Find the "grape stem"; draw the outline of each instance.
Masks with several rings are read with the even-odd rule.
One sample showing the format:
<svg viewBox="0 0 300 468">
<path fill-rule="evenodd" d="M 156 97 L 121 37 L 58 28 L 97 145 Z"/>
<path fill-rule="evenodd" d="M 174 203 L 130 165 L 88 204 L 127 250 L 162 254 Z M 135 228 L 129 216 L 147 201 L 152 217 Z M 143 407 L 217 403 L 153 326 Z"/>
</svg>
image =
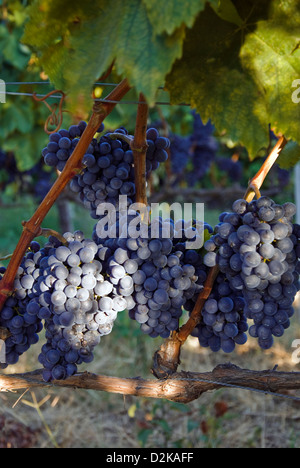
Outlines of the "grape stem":
<svg viewBox="0 0 300 468">
<path fill-rule="evenodd" d="M 132 143 L 134 137 L 131 135 L 126 135 L 118 132 L 114 132 L 114 133 L 109 134 L 109 137 L 114 140 L 116 140 L 116 139 L 125 141 L 130 147 Z"/>
<path fill-rule="evenodd" d="M 110 139 L 120 139 L 128 143 L 133 153 L 134 159 L 135 182 L 136 190 L 136 203 L 147 206 L 146 179 L 146 155 L 148 146 L 146 133 L 147 131 L 147 124 L 149 109 L 147 104 L 145 104 L 146 100 L 145 96 L 141 93 L 139 97 L 139 102 L 137 112 L 135 132 L 134 136 L 130 135 L 126 135 L 116 132 L 110 134 Z"/>
<path fill-rule="evenodd" d="M 216 265 L 215 267 L 211 268 L 209 272 L 203 288 L 199 295 L 196 303 L 188 321 L 177 331 L 173 332 L 170 338 L 165 341 L 160 348 L 154 355 L 154 360 L 152 372 L 157 378 L 166 378 L 176 372 L 180 362 L 180 356 L 181 348 L 196 326 L 200 323 L 202 315 L 202 310 L 206 301 L 210 295 L 220 268 Z M 277 143 L 258 172 L 250 181 L 247 189 L 244 198 L 248 202 L 252 201 L 255 196 L 260 197 L 260 189 L 269 172 L 275 163 L 281 152 L 288 142 L 283 135 Z"/>
<path fill-rule="evenodd" d="M 52 229 L 46 228 L 42 228 L 41 231 L 41 236 L 48 238 L 51 236 L 53 236 L 57 238 L 57 239 L 61 241 L 61 243 L 66 245 L 68 243 L 66 239 L 61 234 L 56 231 Z"/>
<path fill-rule="evenodd" d="M 23 232 L 18 243 L 7 269 L 0 283 L 0 311 L 1 311 L 9 295 L 13 289 L 15 276 L 25 254 L 32 240 L 41 233 L 41 225 L 44 219 L 55 202 L 70 181 L 76 174 L 81 166 L 82 159 L 95 134 L 106 117 L 109 115 L 116 105 L 116 103 L 102 101 L 94 104 L 92 115 L 84 132 L 66 165 L 47 195 L 29 221 L 23 223 Z M 107 101 L 120 101 L 131 88 L 126 78 L 107 96 Z"/>
<path fill-rule="evenodd" d="M 137 110 L 136 124 L 134 138 L 131 143 L 131 148 L 133 152 L 134 160 L 135 183 L 136 189 L 136 203 L 144 205 L 146 208 L 147 204 L 146 181 L 146 154 L 148 146 L 147 143 L 147 138 L 146 134 L 147 130 L 147 122 L 149 109 L 147 104 L 145 104 L 145 96 L 141 93 L 139 97 L 139 102 Z"/>
<path fill-rule="evenodd" d="M 7 256 L 0 257 L 0 261 L 5 261 L 10 259 L 11 257 L 12 259 L 13 254 L 8 254 L 10 255 L 5 255 Z"/>
<path fill-rule="evenodd" d="M 246 192 L 244 198 L 247 202 L 251 202 L 255 196 L 260 199 L 260 190 L 269 172 L 277 160 L 280 154 L 286 145 L 287 143 L 286 137 L 282 136 L 277 143 L 256 175 L 250 181 Z"/>
</svg>

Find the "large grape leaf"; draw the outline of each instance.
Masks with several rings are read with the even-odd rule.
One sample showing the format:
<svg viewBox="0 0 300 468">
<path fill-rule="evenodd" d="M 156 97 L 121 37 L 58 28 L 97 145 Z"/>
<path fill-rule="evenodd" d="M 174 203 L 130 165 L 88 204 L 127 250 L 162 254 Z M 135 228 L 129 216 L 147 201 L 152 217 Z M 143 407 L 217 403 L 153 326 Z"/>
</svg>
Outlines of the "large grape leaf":
<svg viewBox="0 0 300 468">
<path fill-rule="evenodd" d="M 269 19 L 258 22 L 255 31 L 247 35 L 247 39 L 241 50 L 241 57 L 243 65 L 253 76 L 258 86 L 263 86 L 270 124 L 275 133 L 283 133 L 287 138 L 300 142 L 300 105 L 292 101 L 293 91 L 293 82 L 300 77 L 300 44 L 299 1 L 288 0 L 287 2 L 272 2 L 272 9 Z"/>
<path fill-rule="evenodd" d="M 167 88 L 170 92 L 172 103 L 187 102 L 192 104 L 205 119 L 211 118 L 219 131 L 224 132 L 236 143 L 240 143 L 246 146 L 252 159 L 259 154 L 259 149 L 267 146 L 268 138 L 268 124 L 278 134 L 283 133 L 287 139 L 295 140 L 291 150 L 285 151 L 281 158 L 281 164 L 286 167 L 294 165 L 300 157 L 297 146 L 300 141 L 300 130 L 299 126 L 300 106 L 291 99 L 294 92 L 293 84 L 300 76 L 300 0 L 289 0 L 282 2 L 247 0 L 220 0 L 218 7 L 211 8 L 207 6 L 204 12 L 200 14 L 192 30 L 187 32 L 182 58 L 175 63 L 172 71 L 167 78 Z"/>
<path fill-rule="evenodd" d="M 220 133 L 226 132 L 227 136 L 235 143 L 239 143 L 246 146 L 251 157 L 255 157 L 260 149 L 268 145 L 268 120 L 263 87 L 257 85 L 250 73 L 243 68 L 239 55 L 245 34 L 245 29 L 237 27 L 235 23 L 226 21 L 219 17 L 213 9 L 207 6 L 204 12 L 200 14 L 193 28 L 187 32 L 182 58 L 176 61 L 173 68 L 166 81 L 166 88 L 170 93 L 172 103 L 177 104 L 181 102 L 190 103 L 201 115 L 204 120 L 211 119 Z"/>
<path fill-rule="evenodd" d="M 163 84 L 165 76 L 171 69 L 173 62 L 181 55 L 185 31 L 184 27 L 179 28 L 171 35 L 164 33 L 156 35 L 147 15 L 147 9 L 141 0 L 100 0 L 83 2 L 79 0 L 55 0 L 51 2 L 43 0 L 36 0 L 30 11 L 30 20 L 27 25 L 24 40 L 30 46 L 34 47 L 40 58 L 40 62 L 56 87 L 62 89 L 69 94 L 74 103 L 77 96 L 89 97 L 92 85 L 109 67 L 114 60 L 117 73 L 127 77 L 130 83 L 152 103 L 158 87 Z"/>
</svg>

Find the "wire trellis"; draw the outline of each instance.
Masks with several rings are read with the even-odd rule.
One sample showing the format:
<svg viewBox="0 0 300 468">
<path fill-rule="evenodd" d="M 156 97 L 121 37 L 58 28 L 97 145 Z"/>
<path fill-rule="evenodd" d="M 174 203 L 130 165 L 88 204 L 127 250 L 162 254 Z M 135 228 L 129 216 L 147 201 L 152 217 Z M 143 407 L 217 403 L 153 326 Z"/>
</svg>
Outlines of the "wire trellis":
<svg viewBox="0 0 300 468">
<path fill-rule="evenodd" d="M 115 104 L 126 105 L 130 105 L 147 104 L 147 102 L 143 102 L 134 100 L 120 101 L 110 100 L 103 98 L 104 99 L 97 98 L 92 99 L 96 102 L 110 103 Z M 33 97 L 35 96 L 39 98 L 44 98 L 48 95 L 44 94 L 31 93 L 11 92 L 7 91 L 9 92 L 0 91 L 0 95 L 17 96 Z M 156 100 L 155 105 L 174 106 L 186 106 L 190 107 L 190 105 L 186 103 L 172 104 L 169 102 L 161 101 L 157 101 Z M 49 96 L 49 99 L 56 99 L 60 100 L 62 96 L 55 95 L 51 95 L 53 96 Z"/>
<path fill-rule="evenodd" d="M 43 94 L 24 92 L 12 91 L 8 91 L 0 90 L 0 95 L 14 96 L 25 97 L 36 97 L 42 99 L 47 98 L 51 99 L 60 100 L 61 96 L 54 94 L 47 97 L 47 94 Z M 130 105 L 147 104 L 147 102 L 142 102 L 135 100 L 125 100 L 119 101 L 109 100 L 105 98 L 94 98 L 93 100 L 96 102 L 104 102 L 113 104 Z M 33 85 L 37 86 L 40 85 L 44 85 L 51 86 L 51 83 L 48 81 L 34 81 L 30 82 L 6 82 L 5 85 L 8 86 L 26 86 Z M 117 87 L 119 83 L 114 83 L 96 82 L 93 86 L 112 87 Z M 157 101 L 154 105 L 161 106 L 174 106 L 170 102 L 162 101 Z M 190 106 L 189 104 L 185 103 L 180 103 L 175 106 Z M 164 90 L 164 86 L 160 86 L 157 90 Z"/>
<path fill-rule="evenodd" d="M 53 84 L 49 81 L 34 81 L 30 82 L 5 82 L 6 85 L 20 85 L 18 86 L 25 85 L 47 85 L 51 86 Z M 99 82 L 95 82 L 94 85 L 95 86 L 111 87 L 115 87 L 118 86 L 119 83 Z M 159 86 L 158 89 L 160 90 L 164 90 L 164 88 L 163 86 Z"/>
</svg>

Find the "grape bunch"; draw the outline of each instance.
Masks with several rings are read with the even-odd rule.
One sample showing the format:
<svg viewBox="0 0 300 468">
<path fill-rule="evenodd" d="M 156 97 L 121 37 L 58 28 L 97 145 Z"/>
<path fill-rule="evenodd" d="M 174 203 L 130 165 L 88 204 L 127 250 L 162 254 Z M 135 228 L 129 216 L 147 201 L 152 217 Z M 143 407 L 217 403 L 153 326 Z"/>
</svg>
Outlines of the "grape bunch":
<svg viewBox="0 0 300 468">
<path fill-rule="evenodd" d="M 81 173 L 73 178 L 70 184 L 71 190 L 78 194 L 85 207 L 89 210 L 92 218 L 97 219 L 101 217 L 97 212 L 98 206 L 106 202 L 118 207 L 119 197 L 123 195 L 127 197 L 127 205 L 130 206 L 135 200 L 134 163 L 133 153 L 128 142 L 128 131 L 122 127 L 116 130 L 115 134 L 107 133 L 98 138 L 93 139 L 82 161 L 84 168 Z M 56 168 L 61 172 L 64 168 L 66 163 L 79 141 L 81 136 L 85 129 L 87 124 L 83 121 L 76 125 L 71 126 L 68 130 L 61 130 L 57 133 L 50 135 L 49 142 L 42 152 L 46 164 Z M 167 150 L 170 144 L 168 138 L 160 137 L 156 128 L 148 128 L 147 133 L 147 141 L 148 147 L 146 157 L 146 171 L 147 175 L 158 168 L 159 164 L 166 161 L 168 157 Z M 97 133 L 103 132 L 104 128 L 103 123 Z"/>
<path fill-rule="evenodd" d="M 39 316 L 40 307 L 39 304 L 37 284 L 40 273 L 40 264 L 43 258 L 47 257 L 49 250 L 48 248 L 40 249 L 38 242 L 32 242 L 30 246 L 30 250 L 24 258 L 18 270 L 15 280 L 13 293 L 7 300 L 4 307 L 0 313 L 0 327 L 6 328 L 10 335 L 5 343 L 6 356 L 5 363 L 0 366 L 5 369 L 8 365 L 16 364 L 20 356 L 28 350 L 31 346 L 39 341 L 39 334 L 43 328 L 42 322 Z M 6 268 L 1 268 L 0 274 L 4 274 Z"/>
<path fill-rule="evenodd" d="M 102 239 L 97 236 L 97 228 L 94 232 L 94 238 L 99 245 L 99 255 L 102 261 L 105 261 L 106 269 L 117 292 L 120 296 L 125 297 L 130 318 L 138 322 L 142 332 L 154 338 L 159 336 L 166 338 L 179 327 L 179 320 L 182 315 L 182 308 L 187 300 L 200 291 L 206 278 L 201 269 L 202 259 L 198 252 L 192 249 L 187 250 L 181 233 L 182 221 L 175 223 L 171 220 L 164 220 L 160 217 L 151 220 L 151 224 L 135 235 L 131 231 L 127 224 L 126 236 L 120 236 L 114 239 Z M 118 226 L 120 232 L 124 233 L 121 219 Z M 201 272 L 202 284 L 199 280 L 198 268 Z M 197 235 L 196 228 L 193 233 Z"/>
<path fill-rule="evenodd" d="M 106 272 L 102 270 L 102 263 L 98 255 L 98 246 L 91 239 L 86 239 L 81 231 L 77 231 L 73 234 L 69 233 L 64 234 L 67 244 L 63 244 L 57 240 L 49 253 L 41 262 L 42 274 L 39 278 L 39 302 L 40 310 L 39 315 L 45 322 L 46 336 L 47 342 L 42 348 L 38 361 L 44 366 L 43 377 L 45 381 L 62 380 L 73 375 L 77 372 L 77 366 L 83 362 L 88 363 L 92 361 L 94 357 L 93 353 L 95 346 L 100 343 L 101 337 L 110 333 L 118 313 L 126 309 L 126 302 L 123 297 L 116 294 Z"/>
<path fill-rule="evenodd" d="M 248 181 L 244 176 L 249 170 L 249 160 L 245 149 L 238 147 L 233 148 L 225 142 L 214 136 L 215 130 L 210 121 L 204 124 L 198 114 L 194 110 L 191 114 L 193 120 L 190 134 L 182 136 L 182 134 L 170 133 L 170 143 L 171 181 L 177 184 L 180 183 L 184 186 L 193 187 L 200 185 L 211 189 L 211 183 L 215 184 L 216 180 L 221 186 L 227 186 L 231 182 L 238 183 L 242 185 Z M 280 188 L 288 186 L 291 180 L 292 171 L 283 169 L 278 164 L 274 164 L 268 175 L 267 187 L 276 187 Z M 270 139 L 275 145 L 277 137 L 270 131 Z M 163 128 L 163 122 L 156 122 L 154 125 L 158 128 Z"/>
<path fill-rule="evenodd" d="M 203 263 L 208 267 L 218 266 L 233 291 L 242 295 L 245 301 L 244 313 L 247 319 L 253 320 L 254 324 L 249 330 L 249 334 L 257 339 L 261 349 L 269 349 L 273 345 L 274 337 L 280 337 L 290 325 L 290 319 L 294 313 L 292 305 L 300 288 L 299 281 L 299 226 L 292 223 L 297 208 L 291 203 L 286 203 L 282 206 L 277 204 L 268 197 L 262 197 L 249 203 L 244 200 L 237 200 L 233 205 L 233 213 L 223 213 L 220 217 L 220 222 L 215 229 L 215 235 L 205 244 L 206 252 Z"/>
<path fill-rule="evenodd" d="M 6 328 L 10 334 L 6 342 L 6 366 L 17 362 L 20 356 L 39 340 L 39 336 L 44 324 L 46 341 L 41 350 L 39 361 L 43 366 L 44 381 L 62 380 L 75 374 L 80 363 L 90 363 L 94 357 L 94 349 L 101 342 L 101 337 L 110 333 L 119 313 L 128 309 L 130 318 L 138 323 L 142 332 L 152 337 L 168 338 L 173 331 L 177 330 L 184 309 L 191 313 L 204 286 L 210 268 L 217 267 L 219 272 L 210 295 L 203 308 L 200 322 L 193 332 L 202 347 L 208 347 L 215 352 L 222 350 L 229 354 L 238 346 L 247 342 L 248 320 L 253 321 L 249 329 L 250 336 L 257 338 L 261 349 L 270 349 L 275 337 L 280 337 L 290 325 L 295 297 L 299 289 L 300 226 L 292 223 L 296 208 L 293 203 L 277 204 L 266 196 L 249 203 L 238 199 L 233 205 L 233 212 L 222 213 L 215 229 L 205 223 L 178 221 L 156 217 L 149 222 L 132 209 L 119 212 L 112 229 L 116 235 L 105 237 L 99 222 L 95 225 L 92 239 L 86 239 L 81 231 L 64 234 L 64 240 L 51 236 L 43 249 L 37 242 L 32 242 L 17 272 L 13 293 L 7 300 L 0 314 L 0 327 Z M 196 249 L 190 249 L 186 242 L 201 240 Z M 209 239 L 203 244 L 203 234 L 206 229 L 210 235 Z M 0 268 L 0 280 L 6 269 Z"/>
<path fill-rule="evenodd" d="M 205 125 L 198 114 L 193 111 L 193 130 L 191 134 L 187 136 L 183 136 L 174 134 L 170 134 L 170 155 L 172 174 L 176 176 L 173 179 L 177 182 L 186 182 L 191 187 L 196 186 L 207 174 L 216 158 L 218 147 L 217 140 L 213 137 L 214 128 L 210 121 Z"/>
</svg>

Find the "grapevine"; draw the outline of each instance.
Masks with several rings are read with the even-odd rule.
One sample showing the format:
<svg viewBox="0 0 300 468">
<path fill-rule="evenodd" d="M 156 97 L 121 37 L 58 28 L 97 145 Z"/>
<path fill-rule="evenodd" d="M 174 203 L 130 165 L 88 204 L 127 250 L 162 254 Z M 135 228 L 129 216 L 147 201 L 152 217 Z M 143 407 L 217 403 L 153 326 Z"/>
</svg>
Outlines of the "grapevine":
<svg viewBox="0 0 300 468">
<path fill-rule="evenodd" d="M 62 173 L 57 182 L 63 188 L 70 179 L 70 188 L 76 192 L 93 219 L 97 220 L 91 239 L 86 239 L 83 232 L 65 233 L 63 238 L 52 235 L 43 250 L 37 242 L 30 241 L 29 249 L 18 267 L 10 297 L 2 303 L 0 326 L 10 334 L 6 341 L 6 366 L 17 362 L 19 357 L 38 341 L 38 334 L 45 328 L 47 342 L 42 348 L 39 360 L 44 369 L 43 378 L 45 382 L 63 380 L 77 374 L 80 363 L 92 361 L 94 348 L 100 343 L 102 337 L 110 333 L 119 313 L 127 310 L 131 318 L 139 323 L 142 332 L 153 338 L 160 336 L 170 342 L 189 330 L 184 337 L 177 340 L 180 344 L 167 365 L 167 375 L 177 369 L 180 347 L 190 333 L 198 337 L 200 345 L 218 351 L 232 352 L 236 345 L 243 345 L 247 340 L 248 320 L 254 320 L 248 333 L 258 338 L 261 347 L 267 350 L 273 343 L 273 336 L 280 337 L 288 327 L 293 313 L 291 306 L 299 287 L 299 226 L 292 223 L 296 208 L 291 202 L 281 206 L 266 197 L 260 197 L 259 188 L 276 159 L 285 141 L 281 140 L 250 184 L 244 200 L 236 200 L 232 212 L 221 213 L 219 224 L 214 228 L 195 220 L 190 221 L 155 218 L 149 223 L 148 217 L 131 208 L 133 201 L 146 202 L 146 177 L 167 159 L 170 142 L 154 128 L 146 128 L 147 110 L 141 95 L 135 136 L 130 136 L 124 127 L 107 133 L 101 120 L 95 117 L 97 124 L 83 122 L 50 135 L 48 146 L 41 151 L 46 164 Z M 109 228 L 115 232 L 115 238 L 106 238 L 98 223 L 106 217 L 98 212 L 98 207 L 108 202 L 118 209 L 116 218 Z M 209 238 L 194 250 L 187 247 L 187 240 L 203 237 L 209 234 Z M 184 309 L 191 313 L 190 321 L 180 329 L 179 321 Z M 158 352 L 155 372 L 159 375 L 163 366 Z M 25 232 L 35 235 L 42 231 L 40 227 L 32 233 L 25 222 Z M 122 195 L 127 197 L 125 207 L 118 204 Z M 9 269 L 1 270 L 4 284 Z M 249 201 L 254 192 L 259 196 L 256 201 Z M 52 191 L 45 199 L 48 205 Z M 16 262 L 14 255 L 9 265 Z M 85 139 L 87 131 L 91 140 Z M 135 229 L 130 225 L 135 219 Z M 139 157 L 145 163 L 139 164 Z"/>
<path fill-rule="evenodd" d="M 181 348 L 189 335 L 197 336 L 201 347 L 210 347 L 212 351 L 230 353 L 247 342 L 247 333 L 256 338 L 263 349 L 271 348 L 275 337 L 280 338 L 290 325 L 293 314 L 292 304 L 299 289 L 299 260 L 300 228 L 293 221 L 296 210 L 292 203 L 277 205 L 271 198 L 261 197 L 260 189 L 286 142 L 284 136 L 279 140 L 257 174 L 250 182 L 243 200 L 236 200 L 231 211 L 220 214 L 219 224 L 214 227 L 196 219 L 185 220 L 150 216 L 147 200 L 147 184 L 154 172 L 167 161 L 169 153 L 174 166 L 172 138 L 161 135 L 155 127 L 147 126 L 148 108 L 142 93 L 138 106 L 135 135 L 131 135 L 123 126 L 107 133 L 103 120 L 116 104 L 109 103 L 123 97 L 130 89 L 126 79 L 108 96 L 107 104 L 95 105 L 91 119 L 50 134 L 48 145 L 41 151 L 45 164 L 58 172 L 59 177 L 30 221 L 23 223 L 24 232 L 7 268 L 1 268 L 0 297 L 1 301 L 0 324 L 6 347 L 5 367 L 17 363 L 20 356 L 39 341 L 39 335 L 44 328 L 46 341 L 42 348 L 38 359 L 43 368 L 42 378 L 45 383 L 76 379 L 80 364 L 93 362 L 95 349 L 111 331 L 119 313 L 125 313 L 140 326 L 141 332 L 153 338 L 162 337 L 165 341 L 154 357 L 153 373 L 160 378 L 176 375 Z M 91 234 L 78 231 L 61 235 L 41 228 L 42 220 L 68 183 L 96 223 Z M 194 136 L 188 140 L 173 139 L 179 146 L 179 156 L 193 159 L 197 171 L 190 176 L 203 177 L 211 165 L 217 149 L 210 124 L 204 125 L 194 112 Z M 50 237 L 43 248 L 33 239 L 47 232 Z M 189 319 L 181 326 L 184 311 L 189 312 Z M 197 247 L 190 249 L 189 241 L 198 241 Z M 103 206 L 115 208 L 112 212 L 103 211 Z M 109 222 L 108 232 L 105 228 L 105 221 Z M 203 154 L 206 166 L 201 165 Z"/>
</svg>

